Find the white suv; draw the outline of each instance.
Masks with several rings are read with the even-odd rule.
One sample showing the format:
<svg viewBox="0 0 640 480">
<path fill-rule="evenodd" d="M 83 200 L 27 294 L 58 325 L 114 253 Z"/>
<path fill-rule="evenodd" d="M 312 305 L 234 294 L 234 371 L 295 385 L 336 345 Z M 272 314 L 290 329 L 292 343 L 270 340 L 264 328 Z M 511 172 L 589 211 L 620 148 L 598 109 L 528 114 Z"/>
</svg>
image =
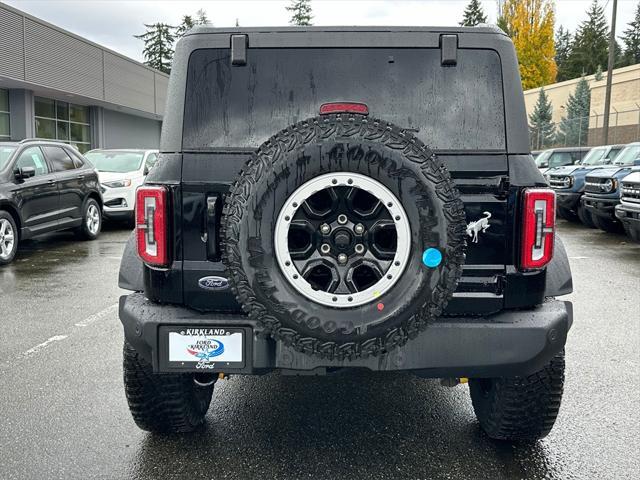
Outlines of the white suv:
<svg viewBox="0 0 640 480">
<path fill-rule="evenodd" d="M 157 160 L 158 150 L 130 149 L 96 149 L 86 152 L 85 157 L 94 165 L 98 172 L 104 204 L 103 211 L 104 216 L 109 219 L 133 221 L 134 215 L 136 189 L 143 183 L 146 176 Z"/>
</svg>

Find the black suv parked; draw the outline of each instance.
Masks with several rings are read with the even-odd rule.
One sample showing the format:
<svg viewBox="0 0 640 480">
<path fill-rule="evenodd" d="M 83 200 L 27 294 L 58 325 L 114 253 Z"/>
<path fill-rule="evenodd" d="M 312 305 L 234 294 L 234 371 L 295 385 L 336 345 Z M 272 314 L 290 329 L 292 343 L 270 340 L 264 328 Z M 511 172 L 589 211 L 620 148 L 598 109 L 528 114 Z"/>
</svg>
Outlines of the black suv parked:
<svg viewBox="0 0 640 480">
<path fill-rule="evenodd" d="M 516 54 L 509 38 L 496 28 L 344 28 L 214 29 L 195 28 L 178 43 L 172 70 L 158 163 L 136 195 L 136 235 L 130 239 L 121 264 L 120 286 L 135 292 L 121 298 L 119 313 L 125 331 L 124 372 L 126 393 L 133 417 L 141 428 L 152 431 L 189 431 L 203 423 L 218 376 L 263 374 L 274 370 L 287 375 L 325 375 L 351 369 L 410 372 L 418 376 L 446 378 L 449 385 L 468 380 L 474 408 L 482 427 L 492 438 L 532 440 L 548 434 L 556 418 L 563 390 L 565 341 L 572 322 L 571 304 L 552 298 L 571 291 L 571 275 L 562 243 L 555 236 L 555 198 L 529 154 L 529 136 Z"/>
<path fill-rule="evenodd" d="M 102 204 L 97 173 L 93 167 L 78 151 L 66 144 L 42 140 L 27 140 L 19 142 L 0 142 L 0 265 L 10 263 L 15 256 L 20 241 L 45 233 L 72 228 L 83 238 L 90 240 L 97 238 L 101 228 L 101 212 Z"/>
</svg>

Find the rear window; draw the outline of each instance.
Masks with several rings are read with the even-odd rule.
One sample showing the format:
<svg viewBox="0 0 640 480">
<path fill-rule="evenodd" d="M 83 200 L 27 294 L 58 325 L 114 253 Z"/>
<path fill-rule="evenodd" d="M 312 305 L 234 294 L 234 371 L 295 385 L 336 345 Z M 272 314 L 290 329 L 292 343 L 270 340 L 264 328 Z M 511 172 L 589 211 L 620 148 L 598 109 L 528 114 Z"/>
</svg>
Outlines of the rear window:
<svg viewBox="0 0 640 480">
<path fill-rule="evenodd" d="M 249 49 L 247 66 L 230 66 L 230 49 L 206 49 L 193 52 L 189 61 L 185 108 L 183 144 L 184 149 L 248 147 L 257 147 L 276 132 L 295 122 L 318 115 L 321 103 L 344 101 L 364 102 L 368 105 L 372 116 L 415 130 L 418 137 L 433 148 L 440 150 L 505 150 L 504 108 L 500 59 L 495 51 L 458 49 L 458 65 L 454 67 L 441 67 L 439 49 L 337 48 L 309 48 L 305 49 Z"/>
<path fill-rule="evenodd" d="M 74 162 L 67 152 L 61 147 L 53 146 L 43 146 L 43 149 L 49 161 L 52 165 L 54 170 L 58 172 L 61 171 L 72 170 L 76 168 Z"/>
</svg>

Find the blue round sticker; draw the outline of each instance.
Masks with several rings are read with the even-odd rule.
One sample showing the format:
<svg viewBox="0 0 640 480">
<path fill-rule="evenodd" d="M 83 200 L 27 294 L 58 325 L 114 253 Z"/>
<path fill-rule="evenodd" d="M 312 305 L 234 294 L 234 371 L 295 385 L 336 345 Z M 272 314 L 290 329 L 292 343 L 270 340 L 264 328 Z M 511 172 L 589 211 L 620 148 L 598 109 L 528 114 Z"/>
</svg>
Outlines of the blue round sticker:
<svg viewBox="0 0 640 480">
<path fill-rule="evenodd" d="M 438 249 L 434 248 L 429 248 L 424 251 L 422 258 L 424 265 L 430 268 L 434 268 L 438 266 L 442 261 L 442 254 Z"/>
</svg>

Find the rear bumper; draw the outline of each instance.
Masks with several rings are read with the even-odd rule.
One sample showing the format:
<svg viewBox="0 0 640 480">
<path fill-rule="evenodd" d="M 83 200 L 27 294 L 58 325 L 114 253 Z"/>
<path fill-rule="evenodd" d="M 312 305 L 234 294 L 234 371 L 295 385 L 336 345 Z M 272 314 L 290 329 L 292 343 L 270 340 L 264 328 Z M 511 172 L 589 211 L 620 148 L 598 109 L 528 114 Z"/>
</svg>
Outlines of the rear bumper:
<svg viewBox="0 0 640 480">
<path fill-rule="evenodd" d="M 556 194 L 557 204 L 558 206 L 572 211 L 576 211 L 580 204 L 580 199 L 582 195 L 582 192 L 564 192 L 555 190 Z"/>
<path fill-rule="evenodd" d="M 340 361 L 317 358 L 303 354 L 256 332 L 256 323 L 243 315 L 221 314 L 206 314 L 182 307 L 156 304 L 146 299 L 143 294 L 135 293 L 120 298 L 119 315 L 124 328 L 125 338 L 138 352 L 152 364 L 155 372 L 169 372 L 165 359 L 160 357 L 167 351 L 166 338 L 159 336 L 160 326 L 209 327 L 245 327 L 247 334 L 245 338 L 245 367 L 237 369 L 221 368 L 225 373 L 260 374 L 275 370 L 298 374 L 324 374 L 328 369 L 351 368 L 364 368 L 374 371 L 409 371 L 425 377 L 494 377 L 524 375 L 539 370 L 557 353 L 563 349 L 572 323 L 572 303 L 552 300 L 530 310 L 510 310 L 486 317 L 461 317 L 441 319 L 430 326 L 415 339 L 383 356 Z"/>
<path fill-rule="evenodd" d="M 593 214 L 605 218 L 615 220 L 615 208 L 620 202 L 619 198 L 604 198 L 594 197 L 587 195 L 583 195 L 580 201 L 583 207 Z"/>
</svg>

